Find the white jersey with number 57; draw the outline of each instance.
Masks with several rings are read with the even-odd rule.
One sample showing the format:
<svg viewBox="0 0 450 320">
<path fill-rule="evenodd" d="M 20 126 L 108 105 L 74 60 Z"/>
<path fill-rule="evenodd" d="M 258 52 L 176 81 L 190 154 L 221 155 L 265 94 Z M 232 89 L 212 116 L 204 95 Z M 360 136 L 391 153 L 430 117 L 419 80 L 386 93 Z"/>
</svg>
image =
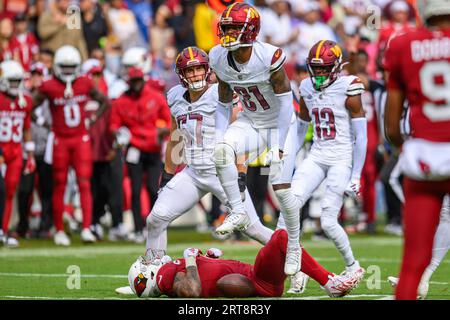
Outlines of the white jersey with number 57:
<svg viewBox="0 0 450 320">
<path fill-rule="evenodd" d="M 351 128 L 351 117 L 349 112 L 345 105 L 347 97 L 362 94 L 364 91 L 364 86 L 358 77 L 354 76 L 341 76 L 330 85 L 321 91 L 316 90 L 313 86 L 310 78 L 304 79 L 300 85 L 300 93 L 307 107 L 314 126 L 314 136 L 310 156 L 318 162 L 328 165 L 340 164 L 352 166 L 353 144 L 353 140 Z"/>
<path fill-rule="evenodd" d="M 191 103 L 189 100 L 189 93 L 185 87 L 178 85 L 170 89 L 167 94 L 167 100 L 172 115 L 176 120 L 178 128 L 181 132 L 184 143 L 184 153 L 188 166 L 198 170 L 210 170 L 215 173 L 215 165 L 213 161 L 213 155 L 215 144 L 215 114 L 218 98 L 218 85 L 216 84 L 210 86 L 196 102 Z M 173 150 L 177 152 L 180 150 Z"/>
<path fill-rule="evenodd" d="M 255 41 L 252 48 L 252 53 L 249 61 L 242 65 L 238 64 L 233 58 L 231 52 L 219 45 L 212 48 L 209 54 L 210 62 L 210 66 L 221 80 L 229 85 L 231 89 L 237 93 L 242 101 L 244 114 L 249 118 L 255 128 L 276 128 L 278 125 L 277 121 L 280 110 L 280 106 L 276 99 L 270 80 L 271 74 L 281 69 L 286 59 L 285 55 L 281 49 L 263 42 Z"/>
</svg>

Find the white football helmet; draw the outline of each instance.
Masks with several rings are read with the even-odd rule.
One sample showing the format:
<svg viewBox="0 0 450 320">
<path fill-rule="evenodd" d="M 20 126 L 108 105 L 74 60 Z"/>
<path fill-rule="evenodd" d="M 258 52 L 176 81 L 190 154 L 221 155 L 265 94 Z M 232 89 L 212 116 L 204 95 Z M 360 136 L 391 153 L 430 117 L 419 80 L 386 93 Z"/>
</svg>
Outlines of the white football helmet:
<svg viewBox="0 0 450 320">
<path fill-rule="evenodd" d="M 132 265 L 129 271 L 128 276 L 129 285 L 134 293 L 140 298 L 151 297 L 157 297 L 161 295 L 161 293 L 158 287 L 156 278 L 158 270 L 164 265 L 159 259 L 151 262 L 146 261 L 144 257 L 140 256 Z"/>
<path fill-rule="evenodd" d="M 24 90 L 24 86 L 25 72 L 21 64 L 17 62 L 12 60 L 1 62 L 0 67 L 0 91 L 6 92 L 12 96 L 17 96 Z"/>
<path fill-rule="evenodd" d="M 66 45 L 61 47 L 56 51 L 54 60 L 53 69 L 56 76 L 58 78 L 64 82 L 69 83 L 73 82 L 81 73 L 81 56 L 78 50 L 74 46 Z"/>
<path fill-rule="evenodd" d="M 122 64 L 125 68 L 132 67 L 136 67 L 140 69 L 145 74 L 150 74 L 152 67 L 152 61 L 147 50 L 141 47 L 133 47 L 126 50 L 122 58 Z"/>
<path fill-rule="evenodd" d="M 450 0 L 417 0 L 417 8 L 423 22 L 426 24 L 426 21 L 433 16 L 450 15 Z"/>
</svg>

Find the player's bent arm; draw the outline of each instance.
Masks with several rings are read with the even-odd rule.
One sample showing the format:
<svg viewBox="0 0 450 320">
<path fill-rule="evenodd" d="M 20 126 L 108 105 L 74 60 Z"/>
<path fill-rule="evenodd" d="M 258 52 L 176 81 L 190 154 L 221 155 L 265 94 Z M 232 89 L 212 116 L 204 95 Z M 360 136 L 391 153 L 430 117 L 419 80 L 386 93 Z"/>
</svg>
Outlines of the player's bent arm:
<svg viewBox="0 0 450 320">
<path fill-rule="evenodd" d="M 179 143 L 183 143 L 181 139 L 176 139 L 174 132 L 176 132 L 177 128 L 176 119 L 172 116 L 171 122 L 171 126 L 169 140 L 167 144 L 166 152 L 165 157 L 165 161 L 164 170 L 166 173 L 173 174 L 175 173 L 177 166 L 178 159 L 174 159 L 174 157 L 178 156 L 178 154 L 173 154 L 174 147 Z"/>
<path fill-rule="evenodd" d="M 355 142 L 353 153 L 353 161 L 351 178 L 359 180 L 361 175 L 365 160 L 367 149 L 367 122 L 361 100 L 361 94 L 356 94 L 358 95 L 349 96 L 346 101 L 346 107 L 349 111 L 351 116 L 351 123 L 353 135 Z"/>
<path fill-rule="evenodd" d="M 109 99 L 102 93 L 96 89 L 94 87 L 89 93 L 92 99 L 98 102 L 99 102 L 100 106 L 90 120 L 91 120 L 91 124 L 95 122 L 98 118 L 100 118 L 105 111 L 111 106 Z"/>
<path fill-rule="evenodd" d="M 200 276 L 199 278 L 198 270 L 196 265 L 186 266 L 186 273 L 182 272 L 178 272 L 175 276 L 173 284 L 173 290 L 176 296 L 182 298 L 196 298 L 200 297 L 202 288 L 201 287 Z"/>
<path fill-rule="evenodd" d="M 297 134 L 300 147 L 301 146 L 303 146 L 304 140 L 307 133 L 308 129 L 311 119 L 310 115 L 309 115 L 307 107 L 302 97 L 300 97 L 300 111 L 298 117 L 298 127 Z"/>
<path fill-rule="evenodd" d="M 228 84 L 217 77 L 218 83 L 219 83 L 218 88 L 218 93 L 219 99 L 216 110 L 215 117 L 215 129 L 216 141 L 222 141 L 223 137 L 231 119 L 232 109 L 233 92 Z"/>
<path fill-rule="evenodd" d="M 400 121 L 403 109 L 403 104 L 405 99 L 405 95 L 401 90 L 393 89 L 389 89 L 387 93 L 385 112 L 384 116 L 385 130 L 385 134 L 388 141 L 397 147 L 399 147 L 403 144 L 403 140 L 400 129 Z"/>
<path fill-rule="evenodd" d="M 291 118 L 294 111 L 293 104 L 293 95 L 291 89 L 290 82 L 288 78 L 284 68 L 283 67 L 276 71 L 271 74 L 270 81 L 280 108 L 278 116 L 278 127 L 279 133 L 278 146 L 281 151 L 283 151 L 288 132 L 290 125 Z"/>
</svg>

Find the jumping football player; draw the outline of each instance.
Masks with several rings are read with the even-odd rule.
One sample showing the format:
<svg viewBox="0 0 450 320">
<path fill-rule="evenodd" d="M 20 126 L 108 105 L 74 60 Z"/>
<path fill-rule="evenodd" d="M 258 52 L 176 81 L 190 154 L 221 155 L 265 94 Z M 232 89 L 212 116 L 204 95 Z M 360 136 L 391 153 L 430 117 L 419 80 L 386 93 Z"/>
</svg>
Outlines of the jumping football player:
<svg viewBox="0 0 450 320">
<path fill-rule="evenodd" d="M 295 160 L 296 128 L 297 124 L 293 119 L 293 96 L 289 81 L 283 66 L 287 58 L 282 50 L 274 46 L 256 40 L 260 27 L 260 15 L 254 7 L 243 3 L 234 3 L 225 9 L 221 16 L 218 27 L 221 44 L 212 48 L 209 54 L 212 68 L 218 79 L 219 102 L 216 113 L 216 145 L 214 153 L 214 159 L 219 179 L 231 206 L 231 212 L 216 230 L 217 233 L 226 234 L 236 229 L 243 230 L 248 227 L 250 220 L 242 202 L 238 181 L 237 160 L 250 153 L 248 161 L 250 163 L 268 147 L 269 151 L 266 158 L 266 164 L 270 164 L 270 180 L 281 208 L 289 237 L 285 269 L 286 274 L 292 275 L 300 271 L 301 251 L 299 240 L 299 205 L 291 190 L 291 182 Z M 244 106 L 236 121 L 228 126 L 232 108 L 233 90 L 238 94 Z M 293 143 L 288 142 L 292 137 Z"/>
<path fill-rule="evenodd" d="M 77 49 L 71 46 L 63 46 L 56 51 L 53 68 L 54 74 L 43 82 L 33 100 L 33 104 L 36 108 L 47 98 L 50 103 L 50 109 L 52 116 L 52 129 L 54 136 L 52 155 L 53 159 L 53 178 L 54 182 L 53 203 L 54 223 L 57 231 L 54 237 L 55 244 L 66 246 L 70 245 L 70 240 L 64 231 L 63 221 L 64 197 L 69 166 L 75 170 L 79 189 L 83 220 L 81 238 L 83 242 L 95 242 L 96 238 L 90 230 L 92 215 L 92 200 L 90 182 L 92 171 L 92 153 L 90 140 L 87 127 L 95 121 L 109 105 L 107 98 L 96 89 L 91 79 L 85 76 L 80 76 L 81 66 L 81 56 Z M 91 118 L 85 117 L 85 104 L 91 100 L 98 101 L 101 106 Z"/>
<path fill-rule="evenodd" d="M 388 89 L 385 116 L 385 127 L 388 139 L 397 147 L 402 147 L 400 163 L 404 178 L 405 207 L 404 212 L 404 250 L 399 282 L 396 292 L 396 299 L 416 299 L 419 283 L 424 271 L 431 261 L 434 236 L 439 222 L 439 218 L 444 196 L 450 191 L 450 45 L 450 2 L 441 0 L 422 0 L 417 2 L 420 15 L 425 26 L 393 38 L 388 45 L 385 56 L 385 67 L 388 74 L 387 85 Z M 399 125 L 405 99 L 409 101 L 410 111 L 411 137 L 405 142 L 401 134 Z"/>
<path fill-rule="evenodd" d="M 321 40 L 312 47 L 307 58 L 307 64 L 310 78 L 302 80 L 300 88 L 299 140 L 302 145 L 310 121 L 314 123 L 314 138 L 310 153 L 295 172 L 292 184 L 293 191 L 302 207 L 322 182 L 326 179 L 325 194 L 322 202 L 321 225 L 327 236 L 332 240 L 344 259 L 346 267 L 344 272 L 354 274 L 360 281 L 365 271 L 354 257 L 347 234 L 337 221 L 343 202 L 344 192 L 354 197 L 359 196 L 361 171 L 364 165 L 367 142 L 367 122 L 361 100 L 361 95 L 364 91 L 364 86 L 359 78 L 355 76 L 339 76 L 342 66 L 342 50 L 335 42 L 327 40 Z"/>
<path fill-rule="evenodd" d="M 130 286 L 135 294 L 140 297 L 157 297 L 163 295 L 171 297 L 194 298 L 261 296 L 259 297 L 277 297 L 282 296 L 286 277 L 284 267 L 288 238 L 286 230 L 280 229 L 273 234 L 270 240 L 257 254 L 254 265 L 234 260 L 224 260 L 216 258 L 221 255 L 216 253 L 201 256 L 198 248 L 189 248 L 184 250 L 183 259 L 172 260 L 167 256 L 160 260 L 147 261 L 142 256 L 131 266 L 128 276 Z M 342 297 L 349 293 L 357 284 L 357 279 L 349 275 L 335 275 L 322 267 L 303 249 L 302 258 L 302 269 L 309 270 L 308 274 L 320 284 L 330 297 Z M 244 278 L 239 284 L 241 287 L 238 293 L 232 282 L 225 280 L 232 278 Z"/>
</svg>

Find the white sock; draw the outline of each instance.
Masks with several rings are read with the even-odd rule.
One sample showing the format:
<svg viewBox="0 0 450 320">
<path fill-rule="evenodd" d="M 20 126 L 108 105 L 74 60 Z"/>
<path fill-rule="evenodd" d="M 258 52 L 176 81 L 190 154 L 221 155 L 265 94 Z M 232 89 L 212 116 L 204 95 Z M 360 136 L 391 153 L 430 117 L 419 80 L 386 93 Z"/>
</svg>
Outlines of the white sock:
<svg viewBox="0 0 450 320">
<path fill-rule="evenodd" d="M 291 187 L 286 189 L 280 189 L 275 191 L 275 194 L 279 203 L 281 211 L 284 221 L 288 235 L 288 247 L 296 247 L 300 246 L 300 212 L 301 204 L 299 200 L 292 192 Z"/>
<path fill-rule="evenodd" d="M 430 264 L 427 268 L 433 273 L 437 268 L 440 264 L 446 255 L 450 247 L 450 219 L 446 215 L 441 215 L 441 219 L 435 234 L 433 246 L 432 257 Z"/>
<path fill-rule="evenodd" d="M 248 236 L 264 245 L 269 241 L 274 231 L 266 227 L 258 220 L 246 229 L 244 233 Z"/>
<path fill-rule="evenodd" d="M 146 254 L 147 258 L 151 259 L 157 256 L 162 257 L 165 253 L 167 249 L 167 228 L 170 222 L 157 217 L 157 216 L 153 211 L 149 216 L 147 220 L 147 232 L 148 230 L 146 245 Z"/>
<path fill-rule="evenodd" d="M 336 247 L 343 257 L 345 262 L 346 266 L 352 265 L 355 261 L 350 244 L 348 236 L 342 226 L 338 223 L 337 218 L 339 211 L 336 212 L 336 209 L 330 208 L 324 208 L 322 212 L 321 220 L 321 224 L 322 228 L 327 236 L 333 241 Z"/>
<path fill-rule="evenodd" d="M 238 184 L 238 172 L 237 168 L 235 164 L 231 164 L 231 165 L 216 167 L 217 175 L 218 176 L 233 212 L 236 213 L 245 213 L 244 207 L 241 196 Z"/>
</svg>

